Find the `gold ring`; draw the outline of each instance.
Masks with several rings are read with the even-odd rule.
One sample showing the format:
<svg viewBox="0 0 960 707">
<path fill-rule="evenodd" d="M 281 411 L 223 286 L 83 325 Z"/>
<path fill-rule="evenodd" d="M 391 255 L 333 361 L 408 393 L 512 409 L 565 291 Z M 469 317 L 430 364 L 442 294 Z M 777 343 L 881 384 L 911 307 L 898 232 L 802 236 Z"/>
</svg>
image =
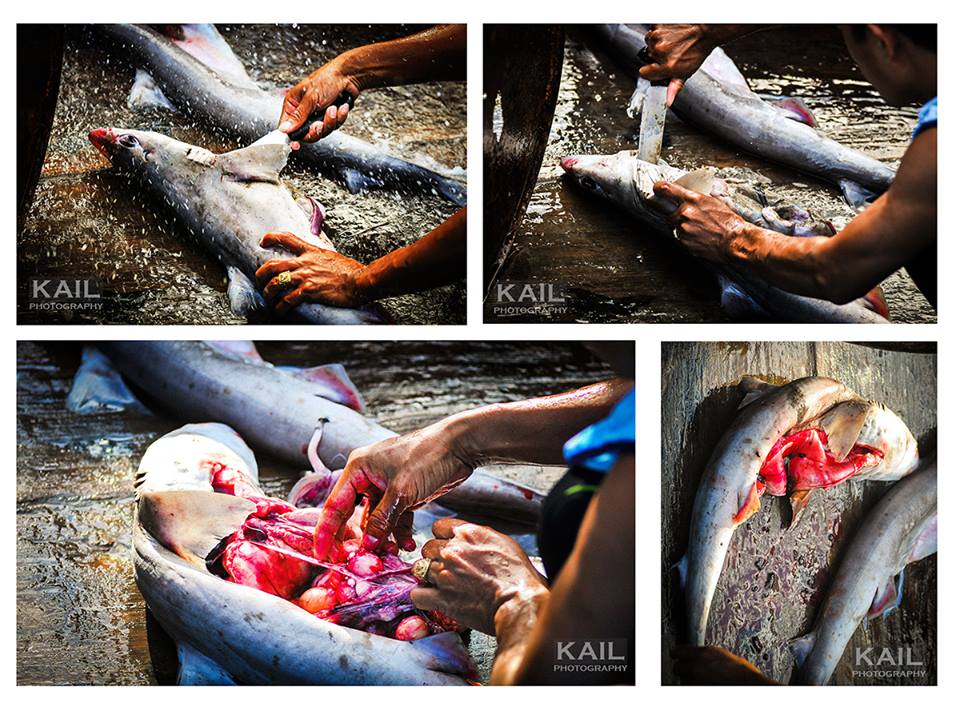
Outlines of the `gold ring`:
<svg viewBox="0 0 960 707">
<path fill-rule="evenodd" d="M 278 284 L 284 286 L 289 285 L 292 280 L 292 277 L 290 271 L 282 271 L 277 277 Z"/>
<path fill-rule="evenodd" d="M 426 558 L 422 558 L 415 561 L 412 567 L 412 575 L 422 584 L 429 584 L 428 577 L 430 566 L 433 560 Z"/>
</svg>

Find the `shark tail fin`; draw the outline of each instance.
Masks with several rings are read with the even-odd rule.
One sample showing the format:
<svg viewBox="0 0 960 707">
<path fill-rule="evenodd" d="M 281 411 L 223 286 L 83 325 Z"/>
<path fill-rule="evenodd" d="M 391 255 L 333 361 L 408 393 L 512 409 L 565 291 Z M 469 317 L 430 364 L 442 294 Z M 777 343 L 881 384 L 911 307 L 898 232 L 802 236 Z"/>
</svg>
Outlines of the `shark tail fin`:
<svg viewBox="0 0 960 707">
<path fill-rule="evenodd" d="M 106 355 L 93 346 L 85 345 L 82 351 L 81 363 L 73 380 L 65 405 L 69 411 L 80 414 L 86 414 L 132 410 L 147 413 L 147 410 L 131 391 L 122 378 L 120 373 Z"/>
</svg>

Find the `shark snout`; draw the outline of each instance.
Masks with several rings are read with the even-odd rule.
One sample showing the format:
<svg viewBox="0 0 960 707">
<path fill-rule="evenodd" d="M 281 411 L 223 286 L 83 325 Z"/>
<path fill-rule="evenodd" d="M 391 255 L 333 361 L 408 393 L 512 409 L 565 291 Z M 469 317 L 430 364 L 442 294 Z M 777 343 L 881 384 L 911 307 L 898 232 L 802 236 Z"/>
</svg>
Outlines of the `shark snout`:
<svg viewBox="0 0 960 707">
<path fill-rule="evenodd" d="M 117 136 L 112 129 L 106 128 L 98 128 L 91 131 L 88 136 L 91 142 L 107 159 L 111 159 L 111 149 L 116 143 Z"/>
<path fill-rule="evenodd" d="M 577 158 L 572 156 L 568 156 L 561 160 L 560 164 L 563 169 L 568 172 L 572 170 L 576 166 L 577 162 Z"/>
</svg>

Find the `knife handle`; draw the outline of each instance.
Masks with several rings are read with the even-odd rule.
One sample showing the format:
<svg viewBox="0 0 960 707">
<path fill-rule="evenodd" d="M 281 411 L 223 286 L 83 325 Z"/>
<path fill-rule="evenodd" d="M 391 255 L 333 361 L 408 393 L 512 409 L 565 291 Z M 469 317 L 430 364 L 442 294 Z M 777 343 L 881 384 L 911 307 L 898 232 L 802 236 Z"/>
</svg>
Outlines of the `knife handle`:
<svg viewBox="0 0 960 707">
<path fill-rule="evenodd" d="M 300 127 L 288 134 L 290 141 L 300 141 L 306 136 L 313 122 L 322 121 L 325 113 L 329 105 L 321 111 L 316 111 L 309 116 Z M 355 99 L 353 95 L 344 90 L 331 105 L 338 108 L 343 105 L 348 105 L 352 110 Z"/>
<path fill-rule="evenodd" d="M 640 62 L 641 66 L 654 63 L 653 59 L 650 57 L 646 45 L 638 51 L 638 58 Z M 656 86 L 665 86 L 669 85 L 669 80 L 659 80 L 657 81 L 650 81 L 651 85 Z"/>
</svg>

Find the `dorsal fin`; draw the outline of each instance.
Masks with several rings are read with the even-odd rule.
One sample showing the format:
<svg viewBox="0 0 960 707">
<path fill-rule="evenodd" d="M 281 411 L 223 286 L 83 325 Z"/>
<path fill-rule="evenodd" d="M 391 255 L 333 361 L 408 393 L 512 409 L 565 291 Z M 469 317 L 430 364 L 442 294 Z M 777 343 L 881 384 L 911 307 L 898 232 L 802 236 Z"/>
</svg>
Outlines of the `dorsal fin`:
<svg viewBox="0 0 960 707">
<path fill-rule="evenodd" d="M 713 186 L 715 178 L 715 173 L 713 169 L 705 167 L 684 175 L 675 181 L 675 183 L 689 190 L 706 195 L 710 195 L 713 190 Z"/>
<path fill-rule="evenodd" d="M 285 166 L 291 148 L 285 144 L 257 144 L 219 155 L 216 160 L 225 178 L 243 182 L 266 182 L 276 184 L 280 183 L 279 174 Z"/>
<path fill-rule="evenodd" d="M 821 427 L 827 435 L 827 445 L 830 451 L 838 461 L 843 461 L 851 451 L 858 439 L 865 423 L 874 404 L 864 400 L 848 400 L 836 405 L 823 415 L 820 422 Z"/>
</svg>

